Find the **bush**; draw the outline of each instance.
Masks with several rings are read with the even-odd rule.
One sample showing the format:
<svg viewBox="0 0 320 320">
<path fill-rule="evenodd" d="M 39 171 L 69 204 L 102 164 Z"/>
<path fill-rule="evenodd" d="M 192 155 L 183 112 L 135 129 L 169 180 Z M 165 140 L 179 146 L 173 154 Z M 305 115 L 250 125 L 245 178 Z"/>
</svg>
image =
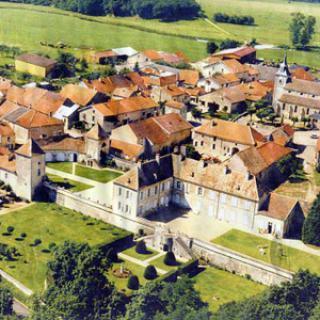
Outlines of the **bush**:
<svg viewBox="0 0 320 320">
<path fill-rule="evenodd" d="M 27 234 L 25 233 L 21 233 L 20 237 L 22 238 L 26 238 L 27 236 Z"/>
<path fill-rule="evenodd" d="M 36 246 L 41 244 L 42 243 L 41 239 L 35 239 L 34 242 L 35 247 Z"/>
<path fill-rule="evenodd" d="M 51 242 L 48 247 L 50 249 L 48 250 L 52 250 L 56 247 L 56 243 L 52 242 Z"/>
<path fill-rule="evenodd" d="M 7 229 L 8 234 L 9 233 L 12 233 L 14 231 L 14 227 L 13 226 L 9 226 Z"/>
<path fill-rule="evenodd" d="M 110 248 L 107 252 L 106 256 L 107 258 L 110 262 L 117 262 L 118 260 L 118 256 L 117 252 L 114 248 Z"/>
<path fill-rule="evenodd" d="M 145 270 L 144 273 L 144 275 L 145 279 L 150 280 L 152 280 L 156 278 L 157 277 L 157 273 L 156 268 L 152 265 L 148 265 Z"/>
<path fill-rule="evenodd" d="M 144 240 L 140 240 L 142 241 L 137 242 L 135 249 L 136 252 L 140 254 L 145 254 L 147 253 L 147 249 L 146 244 Z"/>
<path fill-rule="evenodd" d="M 133 275 L 131 275 L 128 280 L 128 282 L 127 287 L 132 290 L 138 290 L 140 285 L 139 282 L 139 280 L 137 276 Z"/>
<path fill-rule="evenodd" d="M 173 252 L 167 252 L 164 258 L 164 263 L 169 266 L 173 266 L 177 264 L 177 262 L 175 256 Z"/>
</svg>

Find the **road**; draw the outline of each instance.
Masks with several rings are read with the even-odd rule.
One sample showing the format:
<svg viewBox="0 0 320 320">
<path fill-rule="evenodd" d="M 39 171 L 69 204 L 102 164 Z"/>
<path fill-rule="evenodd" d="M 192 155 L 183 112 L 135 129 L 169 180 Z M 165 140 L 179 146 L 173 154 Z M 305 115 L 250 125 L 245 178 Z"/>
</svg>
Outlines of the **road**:
<svg viewBox="0 0 320 320">
<path fill-rule="evenodd" d="M 13 309 L 16 315 L 24 317 L 28 317 L 30 314 L 29 309 L 23 304 L 19 301 L 15 299 L 14 300 L 13 305 Z"/>
</svg>

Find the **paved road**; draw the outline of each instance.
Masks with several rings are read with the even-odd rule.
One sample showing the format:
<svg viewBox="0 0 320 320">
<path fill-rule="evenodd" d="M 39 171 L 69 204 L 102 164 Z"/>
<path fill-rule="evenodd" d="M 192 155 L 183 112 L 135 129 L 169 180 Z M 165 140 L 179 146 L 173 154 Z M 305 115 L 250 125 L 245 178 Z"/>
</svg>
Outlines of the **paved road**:
<svg viewBox="0 0 320 320">
<path fill-rule="evenodd" d="M 33 291 L 25 286 L 20 282 L 5 272 L 6 271 L 0 270 L 0 275 L 5 279 L 11 283 L 26 295 L 29 296 L 31 296 L 33 293 Z"/>
<path fill-rule="evenodd" d="M 30 314 L 29 310 L 24 304 L 19 301 L 15 299 L 14 300 L 13 305 L 13 309 L 16 315 L 24 317 L 28 317 Z"/>
</svg>

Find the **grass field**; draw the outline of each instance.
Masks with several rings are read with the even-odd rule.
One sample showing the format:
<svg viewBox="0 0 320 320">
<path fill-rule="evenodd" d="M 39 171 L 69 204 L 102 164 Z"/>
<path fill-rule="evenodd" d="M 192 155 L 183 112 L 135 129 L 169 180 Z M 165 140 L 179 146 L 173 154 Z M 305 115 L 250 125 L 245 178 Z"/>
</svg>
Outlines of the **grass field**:
<svg viewBox="0 0 320 320">
<path fill-rule="evenodd" d="M 262 285 L 225 271 L 217 269 L 212 267 L 208 267 L 203 271 L 196 275 L 193 279 L 195 282 L 195 287 L 200 293 L 203 300 L 209 304 L 209 307 L 212 312 L 216 312 L 220 305 L 233 301 L 239 301 L 261 293 L 266 287 Z"/>
<path fill-rule="evenodd" d="M 104 183 L 106 183 L 112 180 L 113 180 L 121 175 L 121 173 L 114 171 L 106 169 L 100 170 L 95 169 L 76 164 L 75 175 L 82 177 L 99 182 Z M 69 162 L 58 162 L 54 163 L 49 163 L 46 165 L 50 168 L 64 172 L 68 173 L 72 173 L 72 171 L 73 163 Z"/>
<path fill-rule="evenodd" d="M 272 264 L 296 273 L 300 269 L 308 269 L 312 272 L 320 274 L 320 256 L 313 255 L 278 243 L 279 242 L 272 241 L 237 230 L 233 229 L 228 232 L 212 241 L 212 242 L 252 257 Z M 265 254 L 261 255 L 259 251 L 260 247 L 265 250 Z"/>
<path fill-rule="evenodd" d="M 148 252 L 144 254 L 137 253 L 135 249 L 135 247 L 132 247 L 128 249 L 122 252 L 122 253 L 134 258 L 144 261 L 145 260 L 153 257 L 158 254 L 158 252 L 153 250 L 149 248 L 147 248 L 147 250 Z"/>
<path fill-rule="evenodd" d="M 41 250 L 47 249 L 50 243 L 60 244 L 67 240 L 82 242 L 86 242 L 92 245 L 104 244 L 128 235 L 128 232 L 115 227 L 82 215 L 66 208 L 61 207 L 54 204 L 42 203 L 37 203 L 26 208 L 4 215 L 0 217 L 0 242 L 16 248 L 22 256 L 15 261 L 0 260 L 0 268 L 7 272 L 31 289 L 37 292 L 41 291 L 43 287 L 46 274 L 46 264 L 52 257 L 51 253 L 46 253 Z M 16 228 L 11 236 L 5 236 L 2 234 L 10 226 Z M 35 239 L 39 239 L 43 242 L 37 246 L 30 246 Z M 17 240 L 21 233 L 26 233 L 27 237 L 23 241 Z"/>
<path fill-rule="evenodd" d="M 57 49 L 41 46 L 40 42 L 56 43 L 61 41 L 69 45 L 71 51 L 81 57 L 85 55 L 88 49 L 104 49 L 113 47 L 130 46 L 142 50 L 151 48 L 174 52 L 181 50 L 185 52 L 192 61 L 202 58 L 206 55 L 205 44 L 195 39 L 210 39 L 220 41 L 227 38 L 232 38 L 243 41 L 248 41 L 255 37 L 260 43 L 280 45 L 290 43 L 288 28 L 291 13 L 299 11 L 307 14 L 311 14 L 320 19 L 320 5 L 300 2 L 289 2 L 285 0 L 225 0 L 198 0 L 210 20 L 214 12 L 223 12 L 231 14 L 246 14 L 254 16 L 257 26 L 243 26 L 228 24 L 212 24 L 202 19 L 191 21 L 181 21 L 170 23 L 161 22 L 157 20 L 146 20 L 135 17 L 89 17 L 52 8 L 1 2 L 0 7 L 1 16 L 0 23 L 0 42 L 22 47 L 24 50 L 47 53 L 54 57 L 57 53 Z M 305 52 L 293 50 L 289 52 L 289 61 L 316 67 L 320 67 L 318 52 Z M 283 54 L 282 50 L 258 50 L 258 56 L 270 60 L 282 60 Z M 320 46 L 320 23 L 318 23 L 312 45 Z"/>
<path fill-rule="evenodd" d="M 72 192 L 78 192 L 86 190 L 92 188 L 92 186 L 77 181 L 66 179 L 62 177 L 54 175 L 50 175 L 50 173 L 48 176 L 49 180 L 53 182 L 59 186 L 63 187 L 67 190 L 71 191 Z"/>
</svg>

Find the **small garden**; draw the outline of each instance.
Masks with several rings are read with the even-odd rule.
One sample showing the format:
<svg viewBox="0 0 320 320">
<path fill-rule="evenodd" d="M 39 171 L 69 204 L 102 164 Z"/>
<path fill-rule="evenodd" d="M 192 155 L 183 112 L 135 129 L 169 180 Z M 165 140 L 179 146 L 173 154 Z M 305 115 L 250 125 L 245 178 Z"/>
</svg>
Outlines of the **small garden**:
<svg viewBox="0 0 320 320">
<path fill-rule="evenodd" d="M 76 181 L 61 177 L 56 175 L 48 174 L 48 180 L 58 186 L 72 192 L 79 192 L 92 188 L 90 185 Z"/>
</svg>

